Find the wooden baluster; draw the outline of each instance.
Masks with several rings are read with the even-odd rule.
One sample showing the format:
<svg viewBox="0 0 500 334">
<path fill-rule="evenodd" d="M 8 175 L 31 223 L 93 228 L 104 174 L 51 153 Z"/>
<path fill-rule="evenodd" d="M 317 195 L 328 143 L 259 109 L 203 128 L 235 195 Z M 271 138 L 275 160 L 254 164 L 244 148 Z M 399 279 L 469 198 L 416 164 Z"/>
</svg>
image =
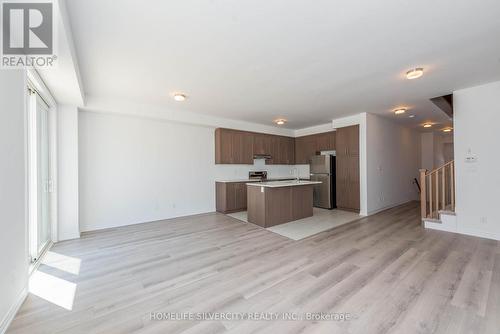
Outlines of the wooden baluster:
<svg viewBox="0 0 500 334">
<path fill-rule="evenodd" d="M 446 166 L 442 171 L 442 209 L 445 210 L 446 210 L 446 189 L 445 185 L 446 185 L 445 179 L 446 171 Z"/>
<path fill-rule="evenodd" d="M 454 211 L 455 209 L 455 196 L 454 181 L 455 183 L 454 176 L 454 161 L 452 161 L 450 165 L 450 171 L 451 175 L 450 176 L 450 183 L 451 193 L 450 191 L 451 199 L 451 210 Z"/>
<path fill-rule="evenodd" d="M 436 171 L 435 175 L 435 179 L 436 185 L 435 193 L 436 199 L 435 197 L 436 205 L 436 217 L 437 219 L 439 208 L 439 180 L 438 175 L 439 177 L 439 171 Z"/>
<path fill-rule="evenodd" d="M 426 183 L 426 177 L 425 175 L 427 171 L 426 169 L 421 169 L 419 170 L 420 174 L 420 181 L 421 191 L 420 195 L 421 209 L 421 219 L 426 218 L 427 214 L 427 207 L 426 209 L 427 204 Z"/>
<path fill-rule="evenodd" d="M 422 218 L 439 218 L 439 210 L 448 210 L 448 202 L 451 207 L 451 211 L 455 211 L 455 194 L 454 161 L 450 161 L 444 165 L 428 173 L 424 168 L 419 170 L 420 174 L 421 192 L 420 198 L 421 204 L 421 214 Z M 427 198 L 429 205 L 428 204 L 429 210 L 427 210 Z M 449 172 L 447 172 L 447 168 L 449 168 Z"/>
<path fill-rule="evenodd" d="M 429 184 L 429 217 L 432 218 L 433 214 L 433 184 L 432 173 L 430 173 L 428 174 Z"/>
</svg>

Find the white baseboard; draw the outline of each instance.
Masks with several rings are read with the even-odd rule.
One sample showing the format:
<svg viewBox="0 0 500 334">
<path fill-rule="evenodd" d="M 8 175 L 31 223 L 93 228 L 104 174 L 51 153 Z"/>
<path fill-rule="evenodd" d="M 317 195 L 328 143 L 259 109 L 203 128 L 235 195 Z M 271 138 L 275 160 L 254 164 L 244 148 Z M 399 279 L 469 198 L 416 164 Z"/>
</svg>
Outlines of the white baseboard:
<svg viewBox="0 0 500 334">
<path fill-rule="evenodd" d="M 424 218 L 425 228 L 443 231 L 461 234 L 471 236 L 489 239 L 496 240 L 500 240 L 500 234 L 488 232 L 476 229 L 465 227 L 467 228 L 461 227 L 458 223 L 456 214 L 440 214 L 441 219 L 441 223 L 436 223 L 431 221 L 427 221 L 426 222 Z"/>
<path fill-rule="evenodd" d="M 500 234 L 496 233 L 485 232 L 485 231 L 468 228 L 458 227 L 457 232 L 458 233 L 466 235 L 472 236 L 489 239 L 500 241 Z"/>
<path fill-rule="evenodd" d="M 25 300 L 28 294 L 28 289 L 26 286 L 22 291 L 18 298 L 18 299 L 15 304 L 12 305 L 8 312 L 5 316 L 0 324 L 0 334 L 4 334 L 7 330 L 18 311 Z"/>
<path fill-rule="evenodd" d="M 424 222 L 425 228 L 443 231 L 448 232 L 457 233 L 458 228 L 457 227 L 457 221 L 455 213 L 449 214 L 444 213 L 440 213 L 440 218 L 441 219 L 436 222 L 431 219 L 428 220 L 424 219 Z"/>
<path fill-rule="evenodd" d="M 367 216 L 370 216 L 379 213 L 383 211 L 397 207 L 411 202 L 416 202 L 416 200 L 412 199 L 408 200 L 406 200 L 396 203 L 388 205 L 378 209 L 372 210 L 367 213 Z"/>
<path fill-rule="evenodd" d="M 446 227 L 444 227 L 440 224 L 430 223 L 426 222 L 425 225 L 426 228 L 437 230 L 465 235 L 470 236 L 500 241 L 500 235 L 486 232 L 478 230 L 466 228 L 461 228 L 459 227 L 455 229 L 451 229 Z"/>
<path fill-rule="evenodd" d="M 451 227 L 447 225 L 441 224 L 443 223 L 437 223 L 428 221 L 424 221 L 426 230 L 427 229 L 430 229 L 448 232 L 454 233 L 458 233 L 457 232 L 456 228 Z"/>
</svg>

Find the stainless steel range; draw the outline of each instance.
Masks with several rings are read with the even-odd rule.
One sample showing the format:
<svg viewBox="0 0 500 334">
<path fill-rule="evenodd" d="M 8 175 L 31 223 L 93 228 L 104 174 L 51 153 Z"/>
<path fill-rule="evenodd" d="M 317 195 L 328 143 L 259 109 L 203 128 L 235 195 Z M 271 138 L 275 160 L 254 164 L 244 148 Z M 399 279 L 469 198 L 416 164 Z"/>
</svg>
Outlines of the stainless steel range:
<svg viewBox="0 0 500 334">
<path fill-rule="evenodd" d="M 252 180 L 259 181 L 263 181 L 267 180 L 267 171 L 250 171 L 249 174 L 249 179 Z"/>
</svg>

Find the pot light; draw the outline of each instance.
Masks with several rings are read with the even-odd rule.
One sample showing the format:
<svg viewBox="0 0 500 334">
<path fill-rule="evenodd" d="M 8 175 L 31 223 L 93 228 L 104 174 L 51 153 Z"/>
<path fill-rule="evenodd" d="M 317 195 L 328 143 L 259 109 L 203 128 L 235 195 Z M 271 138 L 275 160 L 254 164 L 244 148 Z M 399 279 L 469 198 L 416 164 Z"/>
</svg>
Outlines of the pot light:
<svg viewBox="0 0 500 334">
<path fill-rule="evenodd" d="M 414 115 L 409 115 L 408 117 L 410 118 L 414 118 L 416 116 Z"/>
<path fill-rule="evenodd" d="M 177 93 L 176 92 L 173 96 L 174 100 L 178 102 L 182 102 L 186 100 L 187 98 L 185 94 Z"/>
<path fill-rule="evenodd" d="M 406 75 L 407 79 L 411 80 L 414 79 L 420 78 L 423 74 L 424 73 L 424 69 L 422 68 L 415 68 L 408 71 L 407 71 Z"/>
<path fill-rule="evenodd" d="M 274 121 L 276 122 L 275 123 L 278 125 L 284 125 L 287 121 L 284 119 L 278 119 Z"/>
<path fill-rule="evenodd" d="M 405 108 L 398 108 L 394 110 L 394 113 L 397 115 L 405 113 L 407 109 Z"/>
<path fill-rule="evenodd" d="M 443 129 L 443 132 L 451 132 L 452 130 L 452 128 L 447 128 Z"/>
<path fill-rule="evenodd" d="M 425 128 L 429 128 L 432 127 L 432 124 L 430 123 L 427 123 L 423 124 L 424 129 Z"/>
</svg>

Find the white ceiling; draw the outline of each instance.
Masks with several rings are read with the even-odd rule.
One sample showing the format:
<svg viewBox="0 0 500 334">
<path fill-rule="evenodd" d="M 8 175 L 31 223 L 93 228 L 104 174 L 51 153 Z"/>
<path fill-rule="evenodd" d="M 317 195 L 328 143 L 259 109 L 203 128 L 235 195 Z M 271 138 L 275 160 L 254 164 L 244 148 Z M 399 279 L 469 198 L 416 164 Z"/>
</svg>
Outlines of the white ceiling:
<svg viewBox="0 0 500 334">
<path fill-rule="evenodd" d="M 66 6 L 64 1 L 54 1 L 54 10 L 56 14 L 54 17 L 55 27 L 55 31 L 57 35 L 55 46 L 56 47 L 55 54 L 58 56 L 54 67 L 46 68 L 36 68 L 44 83 L 49 89 L 53 96 L 59 104 L 74 105 L 79 106 L 85 102 L 85 97 L 82 89 L 82 85 L 77 58 L 71 33 L 69 19 Z"/>
<path fill-rule="evenodd" d="M 67 4 L 86 95 L 95 97 L 159 105 L 164 107 L 265 124 L 280 116 L 289 119 L 288 128 L 297 129 L 324 123 L 338 117 L 361 112 L 370 112 L 385 115 L 416 126 L 427 120 L 445 124 L 449 119 L 429 102 L 429 98 L 448 94 L 455 90 L 500 79 L 500 0 L 386 0 L 382 1 L 364 0 L 268 0 L 264 1 L 234 0 L 147 0 L 69 0 Z M 407 69 L 418 66 L 425 67 L 426 73 L 422 79 L 408 81 L 403 77 Z M 408 106 L 417 117 L 395 116 L 389 111 L 398 106 Z M 185 103 L 174 102 L 170 94 L 177 91 L 184 92 L 190 97 Z"/>
</svg>

